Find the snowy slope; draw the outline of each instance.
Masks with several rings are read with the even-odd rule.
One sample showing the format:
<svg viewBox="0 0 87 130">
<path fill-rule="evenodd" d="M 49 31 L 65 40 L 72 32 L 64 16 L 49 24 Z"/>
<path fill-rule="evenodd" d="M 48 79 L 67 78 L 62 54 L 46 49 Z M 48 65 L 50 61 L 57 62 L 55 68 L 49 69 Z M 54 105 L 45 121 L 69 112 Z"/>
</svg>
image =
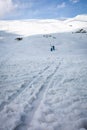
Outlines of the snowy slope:
<svg viewBox="0 0 87 130">
<path fill-rule="evenodd" d="M 18 21 L 20 20 L 10 21 L 1 21 L 0 24 L 0 29 L 3 30 L 10 32 L 12 32 L 16 34 L 27 36 L 39 34 L 57 33 L 60 32 L 69 32 L 76 29 L 82 27 L 86 27 L 87 29 L 87 15 L 80 15 L 82 16 L 78 16 L 72 19 L 68 19 L 64 21 L 52 19 L 51 20 L 47 19 L 49 20 L 25 20 Z M 72 26 L 72 27 L 70 26 L 71 24 Z"/>
<path fill-rule="evenodd" d="M 74 29 L 85 28 L 86 28 L 87 31 L 87 15 L 79 15 L 74 18 L 73 18 L 68 19 L 64 22 Z"/>
<path fill-rule="evenodd" d="M 87 29 L 87 16 L 82 15 L 74 18 L 63 21 L 55 20 L 33 20 L 11 21 L 0 21 L 0 130 L 87 130 L 87 33 L 71 33 L 82 28 Z M 56 50 L 51 53 L 50 49 L 52 45 L 55 45 Z M 15 40 L 18 36 L 23 36 L 23 40 L 19 41 Z"/>
</svg>

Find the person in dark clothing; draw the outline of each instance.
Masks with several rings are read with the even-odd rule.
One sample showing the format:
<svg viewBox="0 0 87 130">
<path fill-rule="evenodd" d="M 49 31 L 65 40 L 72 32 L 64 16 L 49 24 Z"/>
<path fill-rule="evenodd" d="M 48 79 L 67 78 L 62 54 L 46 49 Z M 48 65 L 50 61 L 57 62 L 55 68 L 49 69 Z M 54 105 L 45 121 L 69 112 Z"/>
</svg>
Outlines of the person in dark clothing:
<svg viewBox="0 0 87 130">
<path fill-rule="evenodd" d="M 50 50 L 53 51 L 52 46 Z"/>
<path fill-rule="evenodd" d="M 55 45 L 51 46 L 51 51 L 54 51 L 55 50 L 55 46 L 53 46 Z"/>
<path fill-rule="evenodd" d="M 53 50 L 55 50 L 55 46 L 54 45 L 52 46 Z"/>
</svg>

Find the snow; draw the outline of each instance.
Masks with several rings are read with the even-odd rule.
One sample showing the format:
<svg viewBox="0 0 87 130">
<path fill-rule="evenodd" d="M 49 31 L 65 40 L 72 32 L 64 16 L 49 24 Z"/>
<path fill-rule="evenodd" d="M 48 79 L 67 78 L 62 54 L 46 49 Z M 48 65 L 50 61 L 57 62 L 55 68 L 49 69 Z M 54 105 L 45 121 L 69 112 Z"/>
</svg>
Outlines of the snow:
<svg viewBox="0 0 87 130">
<path fill-rule="evenodd" d="M 87 15 L 82 15 L 74 18 L 63 21 L 57 20 L 24 20 L 16 21 L 18 20 L 12 21 L 0 21 L 0 130 L 87 130 L 87 33 L 75 33 L 77 29 L 83 29 L 87 30 Z M 51 52 L 50 49 L 52 45 L 55 45 L 55 51 Z M 15 40 L 16 38 L 21 36 L 24 39 L 20 41 Z"/>
<path fill-rule="evenodd" d="M 87 19 L 87 15 L 81 15 L 83 16 L 78 16 L 72 19 L 70 19 L 63 21 L 53 19 L 49 19 L 45 20 L 44 19 L 40 20 L 39 19 L 33 20 L 34 19 L 28 20 L 20 20 L 22 21 L 18 20 L 6 21 L 1 21 L 0 24 L 0 29 L 3 30 L 7 31 L 8 32 L 14 33 L 20 35 L 26 36 L 30 36 L 38 34 L 44 34 L 65 32 L 71 32 L 71 31 L 76 29 L 80 27 L 87 27 L 87 23 L 86 25 Z M 83 22 L 82 18 L 86 19 Z M 72 25 L 73 25 L 73 27 L 69 26 Z"/>
</svg>

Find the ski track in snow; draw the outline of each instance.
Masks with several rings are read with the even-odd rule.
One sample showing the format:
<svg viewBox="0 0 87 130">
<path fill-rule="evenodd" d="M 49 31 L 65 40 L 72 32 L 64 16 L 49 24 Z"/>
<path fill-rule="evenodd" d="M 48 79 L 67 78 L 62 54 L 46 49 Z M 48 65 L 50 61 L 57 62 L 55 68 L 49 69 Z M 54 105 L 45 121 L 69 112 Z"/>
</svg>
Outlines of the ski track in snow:
<svg viewBox="0 0 87 130">
<path fill-rule="evenodd" d="M 15 101 L 15 97 L 16 99 L 18 95 L 19 96 L 28 86 L 28 88 L 32 86 L 32 83 L 33 85 L 35 81 L 36 83 L 36 81 L 41 75 L 43 73 L 50 67 L 48 66 L 45 68 L 36 75 L 32 77 L 32 81 L 30 81 L 32 82 L 28 81 L 21 85 L 21 86 L 17 91 L 17 92 L 13 94 L 9 97 L 7 101 L 3 101 L 0 105 L 0 110 L 1 112 L 4 108 L 6 104 L 7 105 L 10 104 L 14 99 Z"/>
<path fill-rule="evenodd" d="M 50 63 L 50 65 L 45 67 L 43 70 L 39 71 L 37 75 L 33 76 L 32 81 L 30 82 L 27 81 L 26 83 L 22 84 L 22 85 L 16 93 L 12 94 L 10 98 L 6 101 L 8 102 L 3 102 L 1 105 L 0 109 L 1 113 L 0 116 L 2 116 L 2 114 L 8 113 L 9 116 L 9 113 L 6 111 L 10 111 L 14 112 L 14 113 L 11 118 L 12 118 L 15 113 L 15 108 L 16 107 L 20 108 L 19 109 L 16 114 L 16 116 L 19 116 L 18 122 L 16 119 L 15 121 L 13 120 L 10 124 L 5 126 L 5 128 L 1 128 L 0 130 L 2 129 L 9 130 L 11 129 L 12 130 L 13 128 L 10 127 L 11 124 L 13 124 L 12 127 L 14 126 L 15 128 L 14 129 L 15 130 L 23 129 L 28 128 L 29 122 L 31 122 L 35 112 L 38 107 L 40 103 L 43 98 L 43 95 L 47 89 L 48 88 L 49 88 L 47 84 L 49 84 L 47 83 L 54 81 L 52 80 L 52 76 L 53 78 L 55 74 L 59 67 L 61 63 L 61 61 L 57 61 L 59 62 L 59 64 L 54 62 Z M 24 115 L 28 114 L 28 116 L 24 116 L 22 113 L 27 113 Z M 8 124 L 8 116 L 7 116 L 6 124 Z M 19 112 L 20 114 L 21 105 L 22 107 L 22 111 L 20 115 Z M 16 127 L 15 127 L 15 123 L 17 124 Z M 3 117 L 3 119 L 2 122 L 4 119 Z M 52 81 L 50 81 L 51 79 Z M 24 101 L 24 105 L 23 103 Z M 12 106 L 16 106 L 14 107 Z"/>
<path fill-rule="evenodd" d="M 53 72 L 51 74 L 47 76 L 45 81 L 44 81 L 40 87 L 39 94 L 38 92 L 37 97 L 37 98 L 33 100 L 35 101 L 32 101 L 32 106 L 33 106 L 32 110 L 29 111 L 29 109 L 27 105 L 26 107 L 28 111 L 27 110 L 27 115 L 23 115 L 21 116 L 21 120 L 19 124 L 13 129 L 16 130 L 25 130 L 26 129 L 27 130 L 29 128 L 30 124 L 31 123 L 35 113 L 37 110 L 39 106 L 41 101 L 44 99 L 44 95 L 46 94 L 48 90 L 51 86 L 55 77 L 55 75 L 58 71 L 59 68 L 61 64 L 61 62 L 59 62 L 59 64 L 55 67 Z"/>
<path fill-rule="evenodd" d="M 81 67 L 79 70 L 77 65 L 77 70 L 74 70 L 74 67 L 72 63 L 72 70 L 74 71 L 66 72 L 69 71 L 69 68 L 71 68 L 71 66 L 67 66 L 69 63 L 68 64 L 62 63 L 59 70 L 58 71 L 53 77 L 53 79 L 51 83 L 49 83 L 49 87 L 48 88 L 44 94 L 43 100 L 41 102 L 37 110 L 38 111 L 35 111 L 34 117 L 31 122 L 30 127 L 29 125 L 28 130 L 46 130 L 44 129 L 51 130 L 65 130 L 63 129 L 67 130 L 71 129 L 72 130 L 86 130 L 87 128 L 87 112 L 86 107 L 87 109 L 87 104 L 83 104 L 87 102 L 87 97 L 86 99 L 87 94 L 86 93 L 87 91 L 85 83 L 81 84 L 81 80 L 82 80 L 86 81 L 86 77 L 80 77 L 81 75 Z M 81 64 L 78 60 L 79 65 Z M 85 86 L 83 87 L 81 89 L 81 86 Z M 76 72 L 76 75 L 72 75 L 75 74 Z M 85 98 L 84 96 L 85 94 Z M 83 73 L 83 70 L 82 71 Z M 70 73 L 71 72 L 73 73 Z"/>
</svg>

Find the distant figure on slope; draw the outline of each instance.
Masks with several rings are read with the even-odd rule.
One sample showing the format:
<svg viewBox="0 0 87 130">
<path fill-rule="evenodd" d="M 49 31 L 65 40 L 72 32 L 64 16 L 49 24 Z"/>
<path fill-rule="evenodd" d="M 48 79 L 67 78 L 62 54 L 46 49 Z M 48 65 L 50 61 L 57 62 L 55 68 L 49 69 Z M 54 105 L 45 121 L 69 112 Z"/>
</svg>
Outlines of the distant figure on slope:
<svg viewBox="0 0 87 130">
<path fill-rule="evenodd" d="M 53 51 L 52 46 L 50 50 Z"/>
<path fill-rule="evenodd" d="M 51 46 L 51 51 L 54 51 L 55 50 L 55 46 L 53 46 L 55 45 Z"/>
<path fill-rule="evenodd" d="M 52 46 L 53 50 L 55 50 L 55 46 L 54 45 Z"/>
</svg>

